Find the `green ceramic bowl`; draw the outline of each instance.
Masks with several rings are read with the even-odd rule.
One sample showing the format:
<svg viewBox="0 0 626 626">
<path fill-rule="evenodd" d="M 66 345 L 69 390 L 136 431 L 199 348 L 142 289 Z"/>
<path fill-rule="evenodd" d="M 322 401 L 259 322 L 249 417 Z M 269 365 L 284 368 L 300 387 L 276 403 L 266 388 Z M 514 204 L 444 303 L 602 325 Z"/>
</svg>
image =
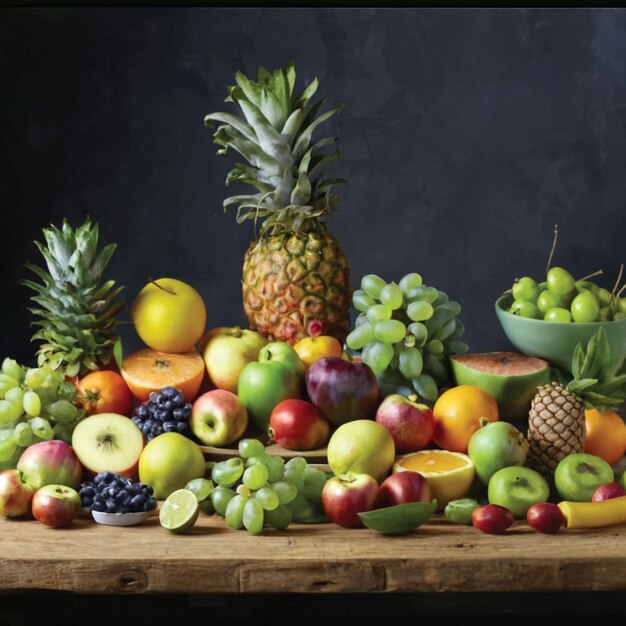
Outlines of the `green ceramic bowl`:
<svg viewBox="0 0 626 626">
<path fill-rule="evenodd" d="M 509 313 L 508 309 L 512 303 L 512 295 L 504 295 L 497 300 L 495 306 L 497 316 L 507 337 L 519 351 L 530 356 L 543 358 L 566 370 L 571 371 L 574 349 L 579 342 L 585 347 L 589 340 L 599 328 L 604 328 L 616 363 L 626 358 L 626 319 L 606 322 L 580 323 L 564 323 L 525 318 Z"/>
</svg>

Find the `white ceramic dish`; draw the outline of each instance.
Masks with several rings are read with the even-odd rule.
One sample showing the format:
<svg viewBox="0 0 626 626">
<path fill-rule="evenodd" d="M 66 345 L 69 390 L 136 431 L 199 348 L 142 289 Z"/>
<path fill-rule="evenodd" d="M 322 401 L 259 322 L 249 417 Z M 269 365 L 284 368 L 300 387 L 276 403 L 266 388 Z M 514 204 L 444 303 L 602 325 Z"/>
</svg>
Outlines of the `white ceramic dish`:
<svg viewBox="0 0 626 626">
<path fill-rule="evenodd" d="M 92 511 L 93 518 L 97 523 L 115 526 L 132 526 L 140 523 L 147 519 L 154 511 L 154 509 L 146 512 L 124 513 L 111 513 Z"/>
</svg>

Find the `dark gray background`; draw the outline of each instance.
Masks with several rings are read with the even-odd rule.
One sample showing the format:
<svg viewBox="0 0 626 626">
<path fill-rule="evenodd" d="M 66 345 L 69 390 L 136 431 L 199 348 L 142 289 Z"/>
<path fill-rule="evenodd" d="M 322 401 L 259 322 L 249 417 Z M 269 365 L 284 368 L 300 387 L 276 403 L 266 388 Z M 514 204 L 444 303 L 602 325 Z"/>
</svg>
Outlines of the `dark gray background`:
<svg viewBox="0 0 626 626">
<path fill-rule="evenodd" d="M 343 244 L 352 268 L 353 286 L 369 271 L 397 281 L 407 271 L 420 271 L 426 282 L 445 290 L 462 304 L 467 338 L 474 352 L 508 346 L 493 312 L 493 301 L 520 274 L 542 275 L 557 221 L 561 232 L 555 261 L 579 276 L 604 267 L 611 287 L 624 254 L 626 215 L 626 12 L 622 10 L 296 9 L 5 9 L 0 11 L 0 134 L 2 237 L 0 248 L 2 298 L 0 353 L 30 359 L 28 289 L 18 285 L 25 261 L 41 261 L 32 243 L 42 227 L 65 216 L 76 226 L 87 212 L 101 224 L 101 242 L 119 242 L 107 275 L 126 285 L 128 303 L 149 277 L 173 276 L 193 284 L 206 299 L 209 326 L 241 324 L 240 274 L 243 253 L 253 237 L 253 225 L 236 226 L 233 214 L 223 215 L 220 204 L 227 194 L 223 179 L 235 160 L 217 157 L 211 134 L 202 124 L 205 113 L 228 108 L 222 101 L 237 69 L 253 75 L 260 63 L 271 69 L 295 60 L 299 79 L 318 77 L 329 104 L 345 101 L 348 106 L 328 124 L 342 139 L 344 160 L 333 172 L 351 182 L 342 192 L 342 211 L 330 226 Z M 140 345 L 130 326 L 121 328 L 127 351 Z"/>
</svg>

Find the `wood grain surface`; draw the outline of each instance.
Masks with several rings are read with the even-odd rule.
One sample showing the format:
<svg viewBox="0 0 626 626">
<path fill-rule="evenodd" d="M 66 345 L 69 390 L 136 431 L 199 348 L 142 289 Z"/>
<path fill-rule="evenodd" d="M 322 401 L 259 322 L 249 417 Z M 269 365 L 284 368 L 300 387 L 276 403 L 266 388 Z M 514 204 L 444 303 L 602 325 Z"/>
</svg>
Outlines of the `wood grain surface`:
<svg viewBox="0 0 626 626">
<path fill-rule="evenodd" d="M 0 591 L 45 589 L 85 593 L 240 593 L 273 592 L 382 592 L 626 590 L 626 526 L 590 531 L 561 531 L 556 535 L 539 535 L 521 521 L 503 535 L 486 535 L 472 528 L 453 525 L 438 517 L 408 535 L 387 538 L 367 529 L 347 530 L 332 524 L 293 525 L 284 531 L 266 530 L 260 537 L 227 528 L 220 517 L 201 515 L 195 527 L 186 535 L 174 535 L 161 528 L 156 514 L 137 527 L 105 527 L 85 518 L 77 519 L 66 529 L 50 529 L 33 520 L 0 520 Z"/>
</svg>

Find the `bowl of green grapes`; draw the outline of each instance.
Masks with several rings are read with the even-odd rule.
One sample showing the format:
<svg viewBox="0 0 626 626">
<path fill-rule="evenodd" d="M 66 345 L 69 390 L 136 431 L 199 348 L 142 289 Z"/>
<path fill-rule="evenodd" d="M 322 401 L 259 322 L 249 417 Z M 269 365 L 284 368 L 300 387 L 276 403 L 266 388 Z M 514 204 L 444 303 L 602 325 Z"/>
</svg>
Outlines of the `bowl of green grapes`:
<svg viewBox="0 0 626 626">
<path fill-rule="evenodd" d="M 617 285 L 612 292 L 599 286 L 588 278 L 577 280 L 565 269 L 555 266 L 547 272 L 545 281 L 539 282 L 528 276 L 516 279 L 510 291 L 496 300 L 495 308 L 497 316 L 508 339 L 521 353 L 546 359 L 561 368 L 571 372 L 573 353 L 578 342 L 585 347 L 590 338 L 602 327 L 605 331 L 612 351 L 614 364 L 620 363 L 626 356 L 626 295 L 623 296 L 626 285 L 619 289 Z"/>
</svg>

